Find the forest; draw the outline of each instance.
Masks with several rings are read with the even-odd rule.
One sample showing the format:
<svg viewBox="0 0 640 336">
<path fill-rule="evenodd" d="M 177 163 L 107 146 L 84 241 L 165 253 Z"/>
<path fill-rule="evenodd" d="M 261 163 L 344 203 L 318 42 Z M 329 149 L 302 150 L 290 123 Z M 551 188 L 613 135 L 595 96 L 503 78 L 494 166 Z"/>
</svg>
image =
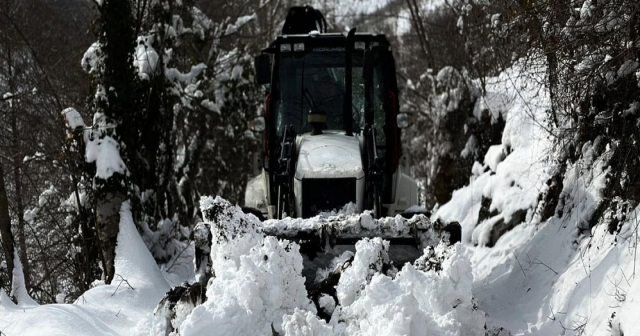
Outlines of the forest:
<svg viewBox="0 0 640 336">
<path fill-rule="evenodd" d="M 129 201 L 133 223 L 161 271 L 168 273 L 192 270 L 195 227 L 205 219 L 200 204 L 202 196 L 221 196 L 232 204 L 243 205 L 246 182 L 258 173 L 253 159 L 262 153 L 262 134 L 251 129 L 251 120 L 264 114 L 266 91 L 255 82 L 254 57 L 280 34 L 289 7 L 311 5 L 325 15 L 328 32 L 346 33 L 350 29 L 385 34 L 392 44 L 397 70 L 400 110 L 413 116 L 413 125 L 403 132 L 403 163 L 420 185 L 420 204 L 442 221 L 457 221 L 462 225 L 464 245 L 490 249 L 516 228 L 554 222 L 574 228 L 569 239 L 578 250 L 601 228 L 618 243 L 632 238 L 621 235 L 640 202 L 640 142 L 640 3 L 635 0 L 343 0 L 302 2 L 290 0 L 0 0 L 0 285 L 17 303 L 16 279 L 20 279 L 29 296 L 39 304 L 74 302 L 99 282 L 109 284 L 116 279 L 114 265 L 122 202 Z M 530 123 L 537 129 L 535 140 L 522 140 L 520 126 Z M 561 327 L 580 335 L 586 323 Z M 528 260 L 529 267 L 540 266 L 559 272 L 538 259 Z M 510 168 L 511 161 L 531 162 L 526 169 Z M 519 258 L 512 273 L 527 273 Z"/>
</svg>

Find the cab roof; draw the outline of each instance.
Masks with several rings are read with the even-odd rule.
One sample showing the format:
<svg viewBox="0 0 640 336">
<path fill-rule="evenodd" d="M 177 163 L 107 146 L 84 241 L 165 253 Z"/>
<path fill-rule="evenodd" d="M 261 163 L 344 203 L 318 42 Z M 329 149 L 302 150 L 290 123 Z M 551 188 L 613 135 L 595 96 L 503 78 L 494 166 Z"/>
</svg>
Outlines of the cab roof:
<svg viewBox="0 0 640 336">
<path fill-rule="evenodd" d="M 280 35 L 270 44 L 268 48 L 262 50 L 262 52 L 272 53 L 276 53 L 280 51 L 279 45 L 290 44 L 304 43 L 306 51 L 308 48 L 325 47 L 344 47 L 346 42 L 346 35 L 339 33 L 311 33 L 309 34 L 287 35 Z M 373 45 L 384 46 L 390 46 L 388 39 L 384 34 L 360 33 L 356 33 L 354 39 L 354 43 L 364 42 L 367 48 L 369 48 Z"/>
</svg>

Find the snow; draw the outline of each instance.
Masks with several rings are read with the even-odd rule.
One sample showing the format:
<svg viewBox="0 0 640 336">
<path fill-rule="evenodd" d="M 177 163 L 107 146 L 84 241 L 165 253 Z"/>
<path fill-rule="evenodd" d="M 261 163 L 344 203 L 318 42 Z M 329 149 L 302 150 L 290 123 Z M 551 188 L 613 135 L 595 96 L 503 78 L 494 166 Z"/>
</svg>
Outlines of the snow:
<svg viewBox="0 0 640 336">
<path fill-rule="evenodd" d="M 486 154 L 484 159 L 485 165 L 488 165 L 493 172 L 496 172 L 498 164 L 503 161 L 506 155 L 505 154 L 502 145 L 494 145 L 489 148 Z"/>
<path fill-rule="evenodd" d="M 544 71 L 523 74 L 517 65 L 486 82 L 487 94 L 476 103 L 474 115 L 504 119 L 506 123 L 501 143 L 490 148 L 481 162 L 474 162 L 470 184 L 454 192 L 451 200 L 434 211 L 431 222 L 424 217 L 374 219 L 370 212 L 354 214 L 353 205 L 308 219 L 259 220 L 218 197 L 202 197 L 200 207 L 205 222 L 198 224 L 193 237 L 197 244 L 210 242 L 212 278 L 199 270 L 197 280 L 207 283 L 205 301 L 196 307 L 180 305 L 172 322 L 160 312 L 153 312 L 168 287 L 167 275 L 158 268 L 137 231 L 127 203 L 122 206 L 116 263 L 116 279 L 110 286 L 99 281 L 73 304 L 38 305 L 27 301 L 21 281 L 15 281 L 18 306 L 0 289 L 0 330 L 7 335 L 73 334 L 84 335 L 165 335 L 169 323 L 178 329 L 173 335 L 302 335 L 480 335 L 581 335 L 608 336 L 635 335 L 639 310 L 640 282 L 635 280 L 639 206 L 617 200 L 617 207 L 604 213 L 604 223 L 593 226 L 593 215 L 604 194 L 613 149 L 599 137 L 583 145 L 579 160 L 568 163 L 561 177 L 560 205 L 550 218 L 539 218 L 540 195 L 548 190 L 547 180 L 557 172 L 549 167 L 552 159 L 560 155 L 550 144 L 547 115 L 549 97 L 536 76 Z M 327 292 L 317 293 L 317 306 L 310 300 L 302 273 L 303 261 L 298 244 L 280 238 L 303 232 L 325 233 L 328 228 L 348 237 L 366 234 L 379 237 L 358 240 L 354 252 L 335 253 L 329 267 L 314 274 L 316 284 L 340 276 Z M 432 233 L 437 219 L 444 223 L 456 221 L 462 225 L 464 242 L 449 246 L 439 242 L 443 235 L 429 235 L 429 245 L 415 262 L 391 266 L 389 243 L 384 238 L 411 236 L 414 224 Z M 637 71 L 638 65 L 628 61 L 612 76 L 625 76 Z M 620 108 L 625 115 L 637 114 L 638 102 Z M 69 127 L 82 126 L 71 110 L 67 115 Z M 117 143 L 107 143 L 105 156 L 117 155 Z M 98 162 L 102 149 L 94 147 L 86 154 Z M 497 235 L 498 227 L 516 219 L 520 221 Z M 169 218 L 160 223 L 162 231 L 171 227 Z M 477 148 L 469 138 L 467 153 Z M 613 234 L 608 231 L 614 219 L 618 221 Z M 581 6 L 587 17 L 590 4 Z M 316 309 L 329 317 L 321 320 Z M 96 130 L 84 132 L 88 139 Z M 37 210 L 24 215 L 36 217 Z M 48 200 L 43 193 L 41 204 Z"/>
<path fill-rule="evenodd" d="M 169 287 L 163 277 L 137 231 L 132 219 L 129 204 L 124 202 L 121 209 L 120 231 L 116 248 L 115 273 L 118 275 L 110 285 L 99 285 L 87 291 L 72 304 L 56 304 L 16 307 L 4 293 L 0 293 L 0 330 L 7 335 L 138 335 L 138 323 L 146 320 Z"/>
<path fill-rule="evenodd" d="M 143 37 L 138 37 L 138 44 L 135 49 L 134 58 L 134 67 L 138 69 L 138 73 L 139 77 L 143 80 L 148 80 L 152 77 L 155 72 L 157 67 L 157 63 L 159 59 L 159 55 L 152 46 L 153 42 L 153 36 L 147 36 Z"/>
<path fill-rule="evenodd" d="M 230 35 L 235 33 L 241 28 L 248 23 L 256 19 L 256 15 L 254 12 L 254 14 L 238 17 L 235 22 L 236 23 L 230 24 L 228 25 L 225 32 L 225 35 Z"/>
<path fill-rule="evenodd" d="M 357 137 L 345 137 L 343 134 L 326 132 L 319 135 L 312 135 L 306 134 L 298 138 L 296 146 L 298 150 L 299 160 L 296 168 L 295 177 L 298 181 L 306 178 L 330 178 L 353 177 L 357 179 L 364 177 L 364 173 L 360 153 L 359 141 Z"/>
<path fill-rule="evenodd" d="M 438 241 L 442 238 L 442 232 L 433 230 L 436 225 L 423 215 L 417 215 L 409 219 L 405 218 L 400 215 L 393 217 L 373 218 L 371 211 L 366 210 L 361 214 L 346 215 L 342 214 L 326 216 L 322 214 L 312 218 L 306 219 L 288 217 L 280 220 L 268 220 L 262 223 L 260 230 L 268 234 L 283 237 L 293 237 L 302 234 L 310 234 L 322 237 L 326 232 L 342 238 L 361 237 L 404 238 L 414 238 L 413 229 L 418 229 L 424 232 L 426 239 Z"/>
<path fill-rule="evenodd" d="M 111 136 L 105 136 L 101 139 L 95 139 L 86 143 L 86 159 L 88 163 L 95 162 L 96 164 L 96 177 L 104 179 L 107 179 L 115 173 L 125 174 L 126 167 L 119 153 L 119 145 Z"/>
<path fill-rule="evenodd" d="M 16 298 L 18 303 L 17 306 L 19 308 L 31 308 L 39 306 L 29 295 L 25 286 L 25 280 L 21 262 L 17 250 L 14 250 L 13 262 L 14 262 L 12 285 L 11 295 Z"/>
<path fill-rule="evenodd" d="M 617 72 L 618 77 L 623 77 L 628 75 L 634 73 L 640 64 L 640 63 L 637 62 L 632 60 L 627 60 L 626 62 L 621 65 Z"/>
<path fill-rule="evenodd" d="M 103 64 L 103 60 L 101 54 L 101 44 L 98 42 L 94 42 L 87 50 L 83 56 L 81 61 L 81 65 L 84 71 L 92 75 L 98 75 L 102 70 Z"/>
<path fill-rule="evenodd" d="M 72 108 L 68 108 L 64 110 L 63 109 L 62 113 L 65 117 L 69 128 L 74 129 L 80 127 L 84 127 L 85 125 L 82 117 L 78 111 L 76 109 Z"/>
<path fill-rule="evenodd" d="M 217 199 L 205 198 L 201 199 L 201 208 L 206 213 L 210 211 L 205 217 L 212 222 L 211 229 L 214 236 L 211 253 L 215 275 L 209 282 L 206 295 L 209 299 L 200 306 L 196 307 L 178 328 L 183 336 L 201 335 L 208 330 L 213 330 L 222 335 L 268 335 L 273 328 L 280 333 L 284 314 L 293 313 L 296 308 L 301 308 L 315 312 L 314 307 L 308 299 L 302 275 L 302 260 L 298 245 L 260 234 L 255 231 L 260 222 L 254 216 L 245 216 L 241 210 L 218 197 Z"/>
<path fill-rule="evenodd" d="M 356 247 L 356 254 L 352 266 L 341 275 L 338 286 L 338 297 L 342 296 L 347 300 L 336 307 L 328 324 L 313 315 L 299 310 L 284 318 L 283 327 L 287 335 L 461 335 L 484 335 L 484 313 L 474 307 L 471 293 L 472 277 L 470 260 L 465 248 L 459 244 L 452 247 L 439 272 L 434 270 L 423 271 L 408 263 L 393 277 L 381 273 L 380 265 L 384 264 L 386 243 L 378 239 L 360 241 Z"/>
<path fill-rule="evenodd" d="M 323 310 L 328 314 L 331 315 L 335 309 L 336 305 L 336 301 L 329 295 L 325 294 L 322 294 L 318 301 L 319 301 L 319 307 Z"/>
<path fill-rule="evenodd" d="M 216 104 L 208 99 L 204 99 L 201 103 L 201 106 L 212 112 L 213 112 L 219 115 L 221 114 L 220 107 Z"/>
<path fill-rule="evenodd" d="M 487 79 L 487 95 L 479 99 L 474 110 L 477 118 L 482 111 L 488 111 L 494 119 L 499 115 L 506 119 L 501 145 L 492 146 L 485 157 L 484 167 L 489 167 L 490 171 L 474 165 L 474 175 L 469 185 L 453 192 L 451 201 L 441 206 L 433 215 L 433 219 L 441 218 L 446 223 L 456 221 L 462 225 L 462 242 L 486 243 L 486 240 L 479 241 L 479 237 L 487 237 L 495 223 L 487 223 L 479 227 L 486 232 L 477 232 L 473 238 L 473 232 L 478 220 L 483 197 L 491 201 L 490 209 L 500 212 L 506 221 L 510 220 L 512 215 L 519 211 L 533 208 L 537 204 L 539 192 L 547 187 L 545 183 L 551 172 L 544 160 L 545 156 L 550 150 L 551 142 L 547 138 L 547 132 L 544 126 L 545 111 L 549 108 L 548 92 L 536 85 L 527 85 L 528 74 L 521 74 L 517 66 L 494 78 Z M 529 76 L 535 79 L 536 71 Z"/>
<path fill-rule="evenodd" d="M 356 254 L 351 266 L 343 273 L 340 281 L 336 289 L 338 300 L 343 305 L 350 305 L 358 298 L 361 291 L 370 282 L 373 275 L 382 272 L 383 265 L 389 263 L 388 249 L 390 243 L 379 238 L 370 239 L 366 238 L 356 243 Z"/>
<path fill-rule="evenodd" d="M 461 158 L 466 158 L 468 157 L 477 151 L 477 140 L 475 136 L 471 135 L 467 141 L 463 150 L 460 154 Z"/>
<path fill-rule="evenodd" d="M 185 74 L 174 68 L 165 68 L 165 76 L 170 80 L 177 80 L 181 82 L 186 83 L 192 82 L 195 78 L 207 68 L 206 64 L 201 63 L 196 65 L 192 66 L 189 72 Z"/>
</svg>

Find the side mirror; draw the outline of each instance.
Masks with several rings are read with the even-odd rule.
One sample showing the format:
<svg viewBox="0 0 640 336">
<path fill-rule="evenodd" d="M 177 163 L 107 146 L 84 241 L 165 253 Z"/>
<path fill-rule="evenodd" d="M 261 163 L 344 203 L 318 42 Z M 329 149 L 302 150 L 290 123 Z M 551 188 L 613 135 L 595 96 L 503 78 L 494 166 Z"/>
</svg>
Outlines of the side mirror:
<svg viewBox="0 0 640 336">
<path fill-rule="evenodd" d="M 271 67 L 270 56 L 264 53 L 259 55 L 254 58 L 254 62 L 257 82 L 261 85 L 265 84 L 269 84 L 271 81 Z"/>
<path fill-rule="evenodd" d="M 370 50 L 366 50 L 364 51 L 363 64 L 363 77 L 365 81 L 370 81 L 373 77 L 373 62 L 372 55 Z"/>
<path fill-rule="evenodd" d="M 257 117 L 256 117 L 248 123 L 248 127 L 251 131 L 258 132 L 263 132 L 266 128 L 266 124 L 265 120 L 263 116 L 259 116 Z"/>
<path fill-rule="evenodd" d="M 415 120 L 415 116 L 411 113 L 405 112 L 401 112 L 397 114 L 396 119 L 397 124 L 398 128 L 403 129 L 413 125 L 413 124 Z"/>
</svg>

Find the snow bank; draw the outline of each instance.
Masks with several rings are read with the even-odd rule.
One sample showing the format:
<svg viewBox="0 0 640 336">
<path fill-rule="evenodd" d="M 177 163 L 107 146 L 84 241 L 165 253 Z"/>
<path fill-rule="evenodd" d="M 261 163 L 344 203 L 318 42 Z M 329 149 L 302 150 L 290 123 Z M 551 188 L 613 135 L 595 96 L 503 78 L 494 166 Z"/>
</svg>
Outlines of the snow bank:
<svg viewBox="0 0 640 336">
<path fill-rule="evenodd" d="M 439 208 L 432 218 L 450 222 L 456 221 L 461 224 L 463 233 L 462 238 L 463 242 L 485 245 L 490 242 L 494 225 L 498 222 L 510 222 L 513 216 L 536 206 L 540 192 L 547 188 L 545 183 L 552 172 L 545 161 L 551 147 L 551 142 L 547 138 L 545 112 L 550 106 L 547 91 L 534 83 L 536 74 L 520 73 L 520 68 L 516 67 L 502 73 L 498 77 L 488 79 L 486 86 L 487 94 L 477 101 L 474 113 L 478 115 L 487 109 L 494 119 L 501 114 L 506 120 L 501 145 L 492 146 L 486 155 L 483 163 L 475 164 L 469 185 L 454 192 L 450 201 Z M 482 206 L 483 198 L 490 202 L 488 211 L 501 215 L 479 222 L 479 214 Z"/>
<path fill-rule="evenodd" d="M 639 207 L 634 208 L 622 200 L 614 200 L 618 208 L 601 215 L 604 221 L 594 226 L 593 214 L 602 200 L 610 165 L 611 148 L 604 146 L 599 138 L 584 145 L 576 162 L 568 162 L 560 184 L 559 204 L 551 218 L 542 221 L 535 213 L 540 195 L 549 189 L 545 182 L 556 172 L 546 165 L 561 155 L 552 151 L 545 127 L 548 123 L 545 111 L 548 106 L 548 95 L 533 78 L 517 77 L 518 69 L 511 69 L 488 82 L 484 108 L 499 110 L 507 117 L 501 145 L 492 147 L 482 163 L 476 163 L 469 185 L 455 192 L 450 202 L 441 206 L 433 216 L 444 221 L 458 220 L 463 226 L 463 241 L 476 245 L 467 247 L 472 252 L 473 281 L 472 290 L 479 309 L 486 312 L 487 329 L 515 335 L 584 335 L 605 336 L 636 335 L 637 326 L 639 285 L 635 275 Z M 520 215 L 519 221 L 499 235 L 495 234 L 497 227 Z M 491 248 L 484 247 L 490 242 L 496 245 Z"/>
<path fill-rule="evenodd" d="M 124 202 L 121 209 L 120 230 L 116 250 L 115 271 L 117 275 L 111 285 L 102 285 L 97 281 L 97 286 L 84 293 L 74 304 L 53 304 L 30 307 L 15 307 L 6 296 L 0 293 L 0 330 L 7 335 L 131 335 L 136 334 L 137 325 L 150 314 L 169 287 L 163 277 L 137 231 L 132 219 L 129 204 Z"/>
</svg>

